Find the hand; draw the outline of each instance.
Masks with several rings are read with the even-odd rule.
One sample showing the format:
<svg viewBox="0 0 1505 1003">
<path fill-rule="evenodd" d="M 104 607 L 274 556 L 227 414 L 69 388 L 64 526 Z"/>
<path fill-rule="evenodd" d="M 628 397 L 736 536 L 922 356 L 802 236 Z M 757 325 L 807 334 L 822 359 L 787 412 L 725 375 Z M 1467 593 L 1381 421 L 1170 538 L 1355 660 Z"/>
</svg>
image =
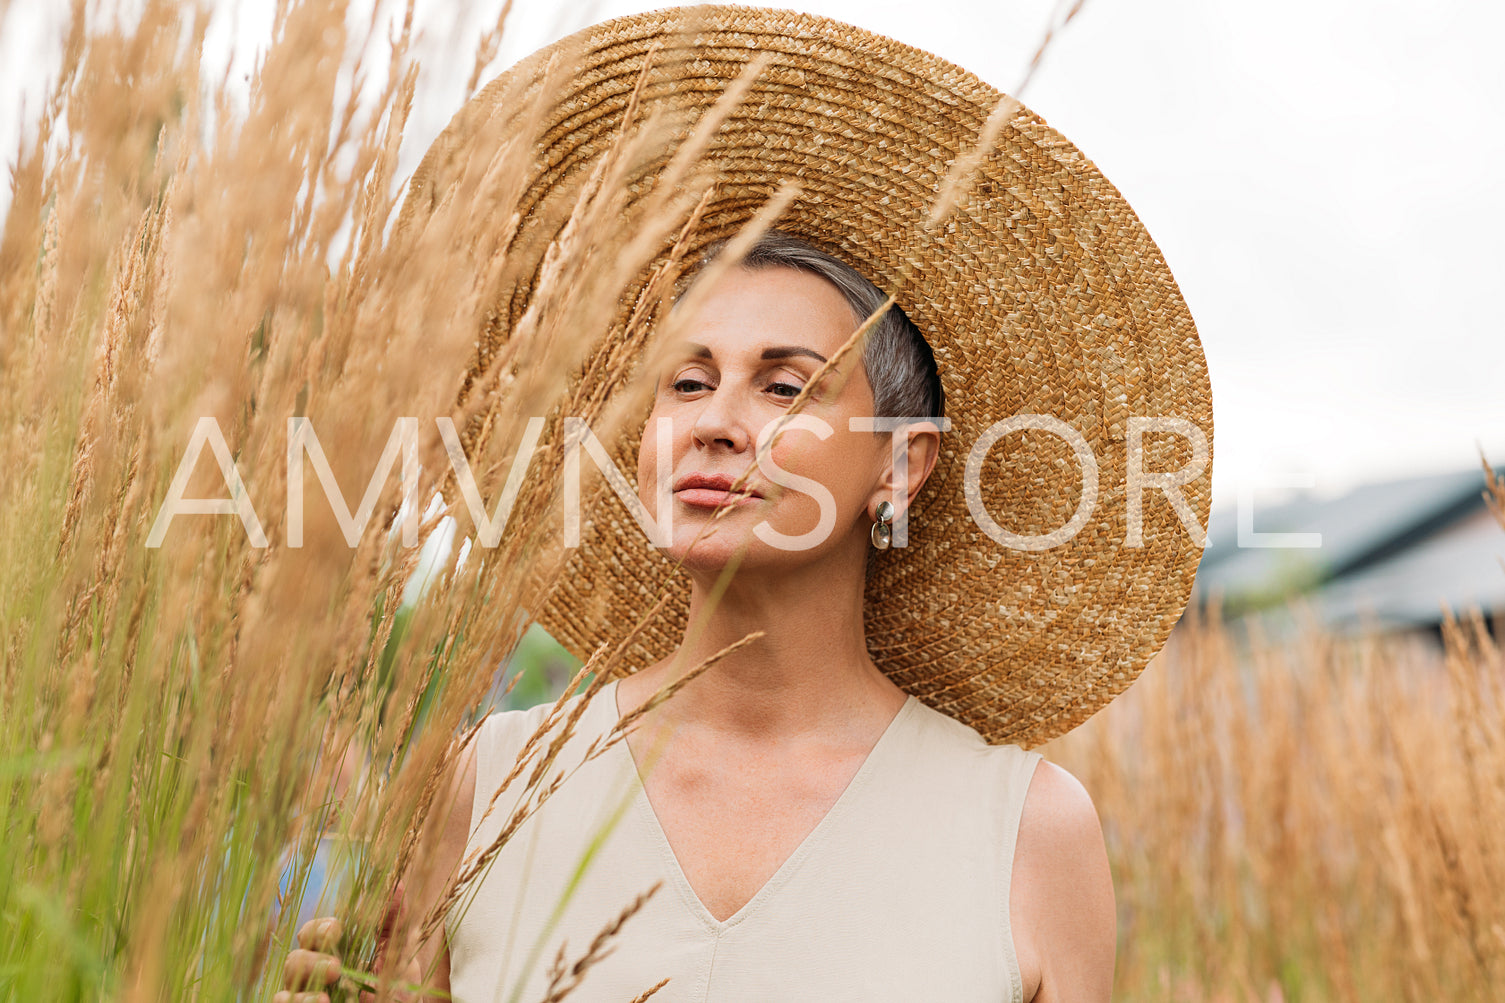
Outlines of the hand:
<svg viewBox="0 0 1505 1003">
<path fill-rule="evenodd" d="M 289 953 L 283 968 L 283 990 L 274 995 L 272 1003 L 330 1003 L 328 988 L 338 980 L 342 965 L 341 960 L 334 952 L 342 933 L 342 927 L 338 919 L 331 917 L 311 919 L 298 930 L 297 937 L 299 948 Z"/>
<path fill-rule="evenodd" d="M 339 981 L 343 961 L 335 952 L 343 931 L 341 923 L 335 917 L 323 917 L 306 922 L 297 933 L 298 949 L 289 953 L 284 965 L 283 990 L 274 995 L 272 1003 L 331 1003 L 328 987 Z M 377 939 L 375 970 L 382 971 L 384 958 L 407 913 L 403 884 L 399 882 L 384 917 Z M 416 984 L 422 978 L 419 963 L 414 958 L 398 976 L 398 983 Z M 395 1001 L 406 1001 L 418 998 L 398 988 L 389 998 Z M 359 997 L 363 1001 L 376 999 L 374 993 L 362 992 Z"/>
</svg>

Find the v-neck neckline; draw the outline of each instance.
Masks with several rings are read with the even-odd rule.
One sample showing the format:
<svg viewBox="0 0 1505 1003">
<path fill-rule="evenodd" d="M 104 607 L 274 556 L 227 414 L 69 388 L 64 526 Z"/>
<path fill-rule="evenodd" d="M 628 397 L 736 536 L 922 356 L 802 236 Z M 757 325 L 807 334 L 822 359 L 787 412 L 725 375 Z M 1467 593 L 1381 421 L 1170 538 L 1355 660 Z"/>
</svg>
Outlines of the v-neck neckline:
<svg viewBox="0 0 1505 1003">
<path fill-rule="evenodd" d="M 625 737 L 618 743 L 637 788 L 633 795 L 640 820 L 662 858 L 686 906 L 712 932 L 720 934 L 746 920 L 762 902 L 774 894 L 847 810 L 869 778 L 880 753 L 889 745 L 918 702 L 914 695 L 908 695 L 905 702 L 895 714 L 833 805 L 764 883 L 737 911 L 723 920 L 718 920 L 705 905 L 687 878 L 649 798 L 635 759 Z M 610 698 L 601 702 L 620 719 L 621 712 L 617 705 L 617 680 L 612 680 Z"/>
</svg>

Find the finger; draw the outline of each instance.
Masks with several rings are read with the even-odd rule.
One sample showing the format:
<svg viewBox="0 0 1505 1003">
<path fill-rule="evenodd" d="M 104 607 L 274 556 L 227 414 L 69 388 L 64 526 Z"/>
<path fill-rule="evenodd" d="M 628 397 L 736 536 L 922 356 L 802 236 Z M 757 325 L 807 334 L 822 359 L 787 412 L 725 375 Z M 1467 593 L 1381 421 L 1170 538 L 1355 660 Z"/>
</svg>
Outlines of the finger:
<svg viewBox="0 0 1505 1003">
<path fill-rule="evenodd" d="M 272 1003 L 331 1003 L 328 995 L 324 993 L 309 993 L 281 991 L 272 996 Z"/>
<path fill-rule="evenodd" d="M 283 971 L 283 988 L 294 990 L 301 989 L 311 981 L 312 965 L 321 955 L 301 949 L 295 949 L 285 957 Z"/>
<path fill-rule="evenodd" d="M 323 917 L 310 920 L 301 926 L 296 936 L 300 947 L 311 951 L 330 952 L 335 950 L 343 931 L 340 921 L 334 917 Z"/>
<path fill-rule="evenodd" d="M 341 968 L 340 958 L 334 956 L 300 949 L 290 952 L 284 964 L 283 983 L 285 988 L 294 990 L 331 984 L 338 979 Z"/>
</svg>

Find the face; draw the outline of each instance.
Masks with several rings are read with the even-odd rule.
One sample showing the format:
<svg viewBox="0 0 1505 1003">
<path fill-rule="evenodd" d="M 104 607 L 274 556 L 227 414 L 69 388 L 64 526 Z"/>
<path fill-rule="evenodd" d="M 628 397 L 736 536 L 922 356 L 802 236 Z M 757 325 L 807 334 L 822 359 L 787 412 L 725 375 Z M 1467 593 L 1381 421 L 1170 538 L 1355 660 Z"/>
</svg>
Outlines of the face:
<svg viewBox="0 0 1505 1003">
<path fill-rule="evenodd" d="M 658 519 L 659 419 L 669 419 L 671 544 L 665 552 L 692 570 L 716 571 L 741 552 L 743 568 L 816 561 L 837 551 L 863 547 L 877 502 L 890 497 L 887 476 L 892 464 L 888 437 L 849 428 L 849 418 L 873 415 L 873 394 L 855 350 L 816 387 L 794 421 L 817 419 L 831 430 L 828 437 L 794 426 L 777 435 L 760 465 L 755 461 L 760 435 L 766 432 L 857 327 L 844 295 L 824 279 L 796 269 L 776 268 L 733 269 L 712 293 L 658 378 L 653 411 L 643 435 L 638 470 L 640 497 Z M 743 493 L 729 493 L 731 484 L 750 471 Z M 800 476 L 817 482 L 808 494 Z M 715 518 L 718 505 L 728 510 Z"/>
</svg>

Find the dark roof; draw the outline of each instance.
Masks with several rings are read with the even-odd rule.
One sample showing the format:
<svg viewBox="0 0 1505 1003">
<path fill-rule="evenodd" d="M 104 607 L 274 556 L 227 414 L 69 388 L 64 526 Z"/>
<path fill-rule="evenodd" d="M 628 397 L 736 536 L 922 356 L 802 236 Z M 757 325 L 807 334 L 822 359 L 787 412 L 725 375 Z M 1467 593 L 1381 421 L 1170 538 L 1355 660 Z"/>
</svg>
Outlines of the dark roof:
<svg viewBox="0 0 1505 1003">
<path fill-rule="evenodd" d="M 1226 510 L 1215 514 L 1209 525 L 1209 542 L 1197 577 L 1194 601 L 1204 601 L 1218 591 L 1231 612 L 1255 608 L 1298 594 L 1307 596 L 1316 612 L 1330 625 L 1356 622 L 1366 608 L 1383 621 L 1399 624 L 1437 623 L 1441 618 L 1439 600 L 1459 610 L 1474 602 L 1488 609 L 1505 609 L 1505 532 L 1484 506 L 1484 472 L 1477 468 L 1448 474 L 1416 477 L 1366 485 L 1330 500 L 1304 497 L 1253 514 L 1255 533 L 1320 533 L 1321 547 L 1310 549 L 1239 547 L 1235 513 Z"/>
<path fill-rule="evenodd" d="M 1433 534 L 1404 551 L 1368 565 L 1317 590 L 1311 600 L 1322 621 L 1333 627 L 1363 627 L 1368 620 L 1398 626 L 1422 626 L 1441 622 L 1444 606 L 1458 615 L 1475 605 L 1486 613 L 1505 613 L 1505 530 L 1482 505 L 1474 513 Z"/>
</svg>

